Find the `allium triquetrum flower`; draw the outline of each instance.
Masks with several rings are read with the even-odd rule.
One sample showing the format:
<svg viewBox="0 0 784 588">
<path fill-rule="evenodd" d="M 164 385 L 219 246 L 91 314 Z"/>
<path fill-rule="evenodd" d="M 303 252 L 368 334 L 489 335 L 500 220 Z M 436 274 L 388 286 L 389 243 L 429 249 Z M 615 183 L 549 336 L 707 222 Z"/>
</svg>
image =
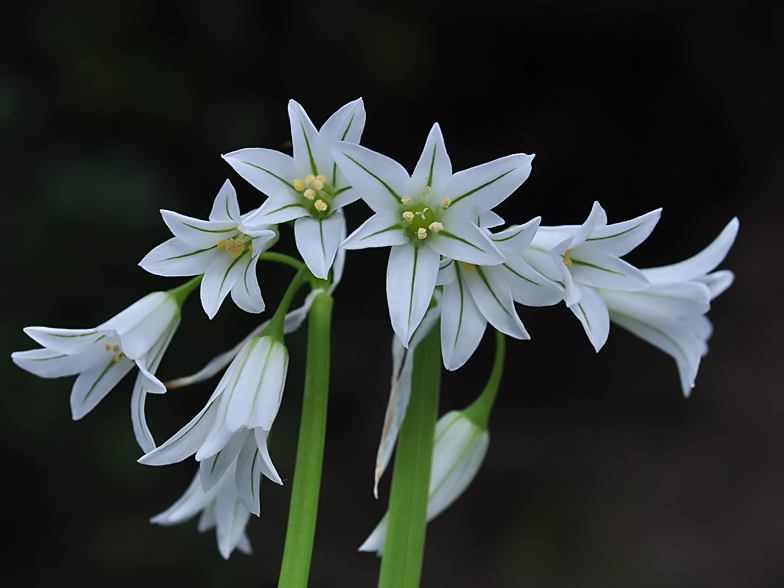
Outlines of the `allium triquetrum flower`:
<svg viewBox="0 0 784 588">
<path fill-rule="evenodd" d="M 345 218 L 341 208 L 357 200 L 359 196 L 351 187 L 337 167 L 329 149 L 330 144 L 339 141 L 358 143 L 364 128 L 366 116 L 362 100 L 358 99 L 345 105 L 331 116 L 318 132 L 300 104 L 291 99 L 288 106 L 293 146 L 293 157 L 273 150 L 258 148 L 242 149 L 222 156 L 245 180 L 270 197 L 248 221 L 252 226 L 278 224 L 296 219 L 294 228 L 297 247 L 310 271 L 319 279 L 327 279 L 340 243 L 346 236 Z"/>
<path fill-rule="evenodd" d="M 504 258 L 487 233 L 476 225 L 476 218 L 503 201 L 524 182 L 530 173 L 532 156 L 521 154 L 512 155 L 454 174 L 439 125 L 435 124 L 429 134 L 421 157 L 412 175 L 392 159 L 357 145 L 339 143 L 333 149 L 338 166 L 349 179 L 354 189 L 376 213 L 345 240 L 346 249 L 391 246 L 387 272 L 387 293 L 392 327 L 406 347 L 427 310 L 435 287 L 441 256 L 476 265 L 497 265 L 504 262 Z"/>
<path fill-rule="evenodd" d="M 641 270 L 651 285 L 645 291 L 627 292 L 599 289 L 599 293 L 608 307 L 611 320 L 673 357 L 676 361 L 684 395 L 688 397 L 694 385 L 701 358 L 707 353 L 707 342 L 713 330 L 710 321 L 705 315 L 710 308 L 710 302 L 730 286 L 734 278 L 733 272 L 726 270 L 711 272 L 725 257 L 736 237 L 740 221 L 735 217 L 706 249 L 689 259 L 669 266 Z"/>
<path fill-rule="evenodd" d="M 241 216 L 235 190 L 227 179 L 215 199 L 208 221 L 196 219 L 165 210 L 161 211 L 164 221 L 175 236 L 152 250 L 138 264 L 151 273 L 163 276 L 185 276 L 204 275 L 201 285 L 200 294 L 203 307 L 210 319 L 214 317 L 229 291 L 236 305 L 247 312 L 260 313 L 265 308 L 256 273 L 256 267 L 260 253 L 272 246 L 277 239 L 277 233 L 267 227 L 249 227 L 245 222 L 247 215 Z"/>
<path fill-rule="evenodd" d="M 605 212 L 596 201 L 588 218 L 581 226 L 540 227 L 529 246 L 522 253 L 522 258 L 543 275 L 565 287 L 565 302 L 582 324 L 593 346 L 598 352 L 606 341 L 609 331 L 609 315 L 605 304 L 595 288 L 601 288 L 625 291 L 638 291 L 646 289 L 649 285 L 648 280 L 639 269 L 620 259 L 647 238 L 660 217 L 661 208 L 629 221 L 608 225 Z"/>
<path fill-rule="evenodd" d="M 143 450 L 148 451 L 155 447 L 142 415 L 146 393 L 164 393 L 167 389 L 154 375 L 180 321 L 182 299 L 178 299 L 177 290 L 167 292 L 155 292 L 141 299 L 108 321 L 93 329 L 65 329 L 41 327 L 27 327 L 23 331 L 44 348 L 12 353 L 12 359 L 20 367 L 45 379 L 79 374 L 72 389 L 70 401 L 73 419 L 79 420 L 94 408 L 134 366 L 139 368 L 132 399 L 132 418 L 137 439 Z"/>
</svg>

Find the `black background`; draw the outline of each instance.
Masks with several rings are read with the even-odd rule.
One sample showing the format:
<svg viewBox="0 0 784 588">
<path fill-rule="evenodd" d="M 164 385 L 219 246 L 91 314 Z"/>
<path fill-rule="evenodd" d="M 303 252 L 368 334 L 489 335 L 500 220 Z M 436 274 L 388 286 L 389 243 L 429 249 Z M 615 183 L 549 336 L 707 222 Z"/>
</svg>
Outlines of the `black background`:
<svg viewBox="0 0 784 588">
<path fill-rule="evenodd" d="M 7 353 L 36 346 L 20 330 L 30 324 L 79 328 L 98 325 L 148 292 L 180 283 L 147 274 L 135 265 L 150 249 L 170 236 L 157 211 L 161 207 L 205 219 L 217 190 L 228 176 L 236 185 L 244 212 L 263 200 L 218 155 L 242 147 L 288 148 L 287 100 L 295 97 L 318 126 L 339 106 L 362 95 L 369 115 L 362 143 L 413 169 L 431 124 L 440 122 L 455 171 L 515 152 L 537 153 L 530 179 L 498 211 L 511 223 L 541 215 L 545 224 L 582 223 L 596 199 L 615 223 L 663 206 L 663 217 L 650 239 L 626 258 L 640 268 L 671 263 L 697 253 L 736 215 L 741 219 L 740 235 L 724 266 L 736 271 L 736 283 L 710 311 L 716 329 L 691 399 L 683 399 L 673 359 L 616 328 L 598 356 L 566 307 L 519 310 L 533 341 L 509 341 L 507 371 L 492 420 L 490 451 L 478 478 L 458 502 L 429 526 L 422 586 L 736 587 L 784 585 L 784 404 L 779 375 L 782 356 L 780 237 L 784 188 L 784 5 L 775 2 L 639 1 L 454 3 L 436 0 L 391 3 L 204 1 L 83 2 L 6 2 L 0 10 L 0 176 L 4 215 L 2 348 Z M 130 377 L 81 422 L 71 423 L 67 399 L 73 380 L 37 380 L 7 362 L 2 363 L 0 577 L 5 586 L 53 586 L 71 577 L 87 585 L 276 585 L 291 486 L 263 485 L 262 516 L 247 527 L 255 555 L 220 559 L 213 534 L 199 535 L 194 522 L 166 529 L 147 522 L 182 494 L 195 470 L 193 461 L 160 469 L 140 466 L 128 416 Z M 385 510 L 389 480 L 384 481 L 379 502 L 372 497 L 373 465 L 388 392 L 391 332 L 384 298 L 385 250 L 353 251 L 335 306 L 332 389 L 321 506 L 311 578 L 311 586 L 373 586 L 379 560 L 355 551 Z M 210 323 L 193 297 L 159 374 L 165 379 L 191 373 L 258 324 L 228 301 Z M 270 443 L 280 476 L 291 482 L 305 341 L 301 333 L 287 340 L 292 357 L 289 384 Z M 161 442 L 199 411 L 215 381 L 148 401 L 152 431 Z M 469 404 L 489 373 L 493 342 L 489 336 L 473 360 L 457 373 L 444 375 L 441 412 Z M 291 275 L 283 268 L 259 266 L 264 297 L 273 308 Z M 360 203 L 348 211 L 350 231 L 369 215 Z M 294 252 L 292 234 L 284 226 L 280 249 Z"/>
</svg>

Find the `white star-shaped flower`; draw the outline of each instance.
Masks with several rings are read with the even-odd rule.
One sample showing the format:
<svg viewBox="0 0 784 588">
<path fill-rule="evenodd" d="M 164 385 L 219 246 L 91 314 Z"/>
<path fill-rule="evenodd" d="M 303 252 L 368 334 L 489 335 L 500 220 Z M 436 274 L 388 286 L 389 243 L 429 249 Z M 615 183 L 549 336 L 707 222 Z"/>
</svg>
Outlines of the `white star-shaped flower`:
<svg viewBox="0 0 784 588">
<path fill-rule="evenodd" d="M 146 393 L 164 393 L 167 389 L 154 375 L 163 356 L 180 322 L 181 303 L 168 292 L 155 292 L 141 299 L 108 321 L 93 329 L 65 329 L 41 327 L 27 327 L 23 331 L 44 348 L 12 353 L 12 360 L 20 367 L 40 377 L 53 378 L 79 374 L 71 391 L 70 401 L 73 419 L 79 420 L 92 410 L 135 366 L 139 369 L 132 397 L 132 419 L 137 440 L 144 451 L 149 451 L 155 446 L 143 417 Z"/>
<path fill-rule="evenodd" d="M 609 333 L 609 315 L 605 304 L 595 288 L 601 288 L 625 291 L 640 291 L 649 287 L 649 281 L 640 270 L 620 259 L 647 238 L 660 218 L 661 208 L 629 221 L 608 225 L 605 212 L 596 201 L 587 220 L 580 226 L 540 227 L 530 244 L 521 254 L 522 258 L 544 276 L 564 287 L 566 304 L 580 321 L 597 352 L 603 346 Z"/>
<path fill-rule="evenodd" d="M 524 182 L 530 173 L 532 156 L 519 154 L 509 156 L 453 174 L 440 128 L 437 123 L 429 133 L 423 153 L 412 175 L 392 159 L 357 145 L 341 143 L 333 148 L 335 159 L 355 190 L 376 213 L 346 239 L 343 246 L 349 249 L 391 246 L 387 272 L 387 294 L 392 327 L 406 347 L 428 308 L 435 287 L 441 256 L 471 264 L 489 266 L 504 263 L 504 257 L 487 233 L 476 225 L 476 218 L 503 201 Z"/>
<path fill-rule="evenodd" d="M 297 247 L 310 271 L 319 279 L 327 279 L 339 246 L 346 234 L 345 217 L 341 208 L 355 201 L 359 197 L 337 168 L 329 149 L 331 144 L 338 141 L 358 143 L 364 128 L 366 116 L 362 100 L 358 99 L 345 105 L 331 116 L 318 132 L 300 104 L 291 99 L 288 106 L 293 146 L 293 157 L 273 150 L 258 148 L 241 149 L 222 156 L 247 181 L 269 197 L 260 208 L 247 222 L 253 226 L 278 224 L 296 219 L 294 227 Z"/>
<path fill-rule="evenodd" d="M 260 254 L 275 243 L 278 235 L 267 227 L 248 227 L 246 217 L 240 214 L 236 193 L 228 179 L 217 194 L 208 221 L 196 219 L 165 210 L 161 211 L 164 221 L 175 236 L 152 250 L 138 264 L 149 272 L 160 276 L 185 276 L 204 275 L 200 289 L 202 306 L 210 319 L 214 317 L 229 292 L 237 306 L 250 313 L 261 313 L 265 308 L 256 273 L 256 266 Z"/>
<path fill-rule="evenodd" d="M 647 289 L 637 292 L 627 292 L 599 289 L 599 294 L 608 307 L 611 320 L 673 357 L 676 361 L 684 395 L 688 397 L 694 385 L 701 358 L 707 353 L 707 342 L 712 332 L 712 325 L 705 315 L 710 308 L 710 302 L 732 284 L 735 275 L 727 270 L 711 272 L 725 257 L 734 242 L 740 222 L 735 217 L 707 248 L 690 259 L 670 266 L 641 270 L 651 285 Z"/>
</svg>

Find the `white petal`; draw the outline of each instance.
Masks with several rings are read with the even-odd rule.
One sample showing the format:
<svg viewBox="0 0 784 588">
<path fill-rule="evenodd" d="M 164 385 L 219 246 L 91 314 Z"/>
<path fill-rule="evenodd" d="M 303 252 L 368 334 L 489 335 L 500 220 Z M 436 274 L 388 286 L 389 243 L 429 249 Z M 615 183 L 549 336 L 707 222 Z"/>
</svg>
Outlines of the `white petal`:
<svg viewBox="0 0 784 588">
<path fill-rule="evenodd" d="M 447 194 L 452 178 L 452 166 L 446 150 L 440 127 L 436 122 L 428 135 L 422 154 L 412 175 L 409 191 L 409 195 L 416 196 L 423 194 L 426 186 L 431 186 L 431 195 L 427 200 L 438 205 Z"/>
<path fill-rule="evenodd" d="M 466 283 L 476 304 L 486 319 L 498 330 L 512 337 L 519 339 L 531 339 L 516 312 L 510 290 L 504 279 L 504 270 L 497 268 L 476 266 L 470 272 L 460 268 L 458 271 L 463 274 Z"/>
<path fill-rule="evenodd" d="M 247 265 L 251 262 L 251 255 L 247 251 L 234 259 L 227 253 L 217 256 L 204 275 L 200 289 L 200 296 L 203 307 L 210 320 L 216 315 L 223 301 L 237 282 L 243 275 Z"/>
<path fill-rule="evenodd" d="M 237 221 L 232 220 L 220 222 L 206 221 L 185 216 L 178 213 L 166 210 L 160 210 L 165 222 L 175 236 L 194 250 L 199 250 L 214 247 L 219 241 L 237 235 Z"/>
<path fill-rule="evenodd" d="M 264 227 L 285 222 L 309 215 L 309 212 L 303 201 L 303 196 L 292 190 L 283 190 L 269 197 L 256 212 L 249 215 L 244 221 L 245 224 L 252 227 Z"/>
<path fill-rule="evenodd" d="M 223 476 L 235 461 L 245 441 L 250 436 L 250 431 L 242 431 L 235 434 L 223 448 L 213 456 L 200 462 L 200 479 L 202 487 L 205 492 L 209 491 Z"/>
<path fill-rule="evenodd" d="M 572 250 L 569 254 L 572 264 L 569 269 L 574 281 L 594 287 L 617 290 L 634 291 L 648 288 L 649 284 L 643 272 L 626 262 L 591 245 L 586 244 Z"/>
<path fill-rule="evenodd" d="M 214 496 L 214 492 L 206 493 L 202 490 L 199 475 L 197 474 L 181 498 L 180 498 L 167 510 L 155 516 L 151 520 L 152 523 L 163 525 L 172 525 L 181 523 L 193 517 L 200 511 L 204 509 Z"/>
<path fill-rule="evenodd" d="M 154 292 L 141 299 L 108 321 L 98 326 L 96 330 L 111 337 L 114 332 L 121 339 L 122 352 L 131 359 L 135 360 L 145 355 L 156 342 L 167 332 L 171 325 L 180 316 L 180 307 L 173 297 L 165 292 Z"/>
<path fill-rule="evenodd" d="M 360 146 L 349 143 L 339 142 L 333 146 L 332 153 L 338 166 L 350 183 L 352 187 L 375 212 L 391 209 L 399 210 L 401 198 L 408 195 L 411 178 L 402 166 L 390 158 Z"/>
<path fill-rule="evenodd" d="M 258 148 L 249 148 L 235 151 L 222 156 L 242 177 L 257 189 L 269 196 L 285 190 L 295 191 L 292 182 L 295 178 L 294 160 L 289 156 L 273 150 Z"/>
<path fill-rule="evenodd" d="M 256 269 L 258 260 L 258 256 L 254 255 L 244 268 L 241 274 L 231 289 L 231 295 L 233 300 L 238 307 L 247 312 L 256 314 L 262 312 L 265 308 L 265 304 L 261 294 Z"/>
<path fill-rule="evenodd" d="M 438 252 L 426 246 L 401 245 L 391 249 L 387 272 L 387 295 L 392 326 L 404 345 L 408 346 L 409 340 L 424 316 L 433 295 L 440 260 Z"/>
<path fill-rule="evenodd" d="M 503 225 L 505 220 L 496 213 L 490 210 L 481 210 L 476 220 L 477 227 L 486 228 L 491 228 Z"/>
<path fill-rule="evenodd" d="M 710 309 L 710 291 L 706 285 L 698 282 L 685 282 L 678 284 L 673 284 L 651 288 L 640 292 L 629 292 L 600 290 L 600 294 L 610 308 L 614 311 L 632 316 L 646 315 L 649 311 L 674 316 L 702 315 Z"/>
<path fill-rule="evenodd" d="M 514 300 L 527 306 L 548 306 L 560 302 L 564 296 L 563 288 L 542 275 L 533 268 L 519 256 L 512 256 L 501 266 L 506 273 L 506 280 Z"/>
<path fill-rule="evenodd" d="M 704 276 L 715 268 L 726 256 L 736 237 L 739 225 L 738 218 L 733 218 L 713 242 L 701 252 L 689 259 L 669 266 L 643 270 L 646 276 L 652 285 L 664 284 L 689 280 Z"/>
<path fill-rule="evenodd" d="M 504 257 L 489 237 L 489 233 L 477 227 L 472 222 L 458 218 L 444 219 L 444 228 L 437 233 L 431 232 L 427 237 L 429 245 L 443 256 L 457 260 L 477 265 L 495 265 L 504 262 Z"/>
<path fill-rule="evenodd" d="M 83 352 L 89 348 L 97 341 L 105 337 L 94 329 L 65 329 L 42 327 L 27 327 L 23 329 L 27 335 L 42 346 L 57 352 L 73 355 Z"/>
<path fill-rule="evenodd" d="M 597 246 L 607 253 L 620 257 L 634 249 L 648 237 L 660 218 L 662 209 L 658 209 L 629 221 L 608 225 L 599 229 L 594 230 L 585 242 Z"/>
<path fill-rule="evenodd" d="M 89 368 L 91 364 L 95 363 L 95 359 L 91 355 L 85 354 L 68 355 L 51 349 L 44 348 L 12 353 L 11 357 L 14 363 L 21 368 L 37 376 L 45 378 L 55 378 L 77 374 Z"/>
<path fill-rule="evenodd" d="M 525 181 L 530 173 L 533 156 L 522 154 L 515 154 L 492 161 L 454 174 L 447 195 L 451 201 L 450 209 L 453 205 L 458 207 L 479 205 L 485 209 L 491 209 L 503 201 Z"/>
<path fill-rule="evenodd" d="M 73 420 L 79 420 L 94 408 L 134 366 L 133 362 L 126 357 L 121 357 L 119 361 L 115 362 L 112 357 L 108 357 L 108 362 L 96 365 L 80 374 L 73 386 L 70 399 Z"/>
<path fill-rule="evenodd" d="M 510 227 L 497 233 L 489 235 L 490 237 L 499 250 L 507 257 L 511 255 L 518 255 L 530 245 L 538 229 L 541 219 L 540 217 L 537 217 L 522 225 Z"/>
<path fill-rule="evenodd" d="M 303 178 L 309 174 L 316 176 L 322 173 L 331 183 L 332 167 L 332 161 L 324 141 L 302 107 L 295 100 L 289 100 L 288 110 L 290 121 L 295 169 L 298 178 Z"/>
<path fill-rule="evenodd" d="M 575 228 L 570 246 L 570 248 L 575 248 L 583 244 L 594 232 L 604 228 L 607 223 L 606 213 L 596 200 L 592 206 L 591 212 L 585 222 L 580 226 Z M 561 227 L 563 230 L 567 227 Z"/>
<path fill-rule="evenodd" d="M 357 229 L 342 243 L 342 247 L 349 249 L 359 249 L 371 247 L 381 247 L 402 245 L 408 243 L 401 224 L 401 218 L 396 210 L 385 210 L 375 214 L 366 221 Z"/>
<path fill-rule="evenodd" d="M 309 216 L 298 218 L 295 223 L 295 237 L 298 250 L 302 256 L 309 270 L 319 279 L 327 279 L 341 241 L 341 237 L 345 234 L 345 218 L 343 212 L 339 210 L 328 217 L 323 219 L 316 219 Z"/>
<path fill-rule="evenodd" d="M 451 259 L 442 259 L 440 263 L 436 286 L 443 286 L 453 283 L 456 279 L 457 263 L 461 263 Z"/>
<path fill-rule="evenodd" d="M 609 333 L 609 315 L 607 307 L 601 297 L 594 288 L 582 285 L 576 285 L 581 294 L 579 301 L 570 307 L 572 311 L 581 322 L 589 339 L 597 352 L 599 351 L 606 341 Z"/>
<path fill-rule="evenodd" d="M 221 222 L 233 222 L 235 226 L 240 222 L 241 216 L 235 189 L 228 178 L 224 183 L 215 199 L 211 212 L 208 219 L 216 223 Z"/>
<path fill-rule="evenodd" d="M 734 273 L 728 270 L 720 270 L 698 279 L 709 288 L 711 301 L 725 291 L 734 282 Z"/>
<path fill-rule="evenodd" d="M 245 528 L 250 517 L 250 512 L 237 496 L 233 487 L 229 484 L 218 493 L 215 507 L 216 531 L 219 550 L 224 559 L 228 559 L 231 553 L 238 545 L 245 536 Z"/>
<path fill-rule="evenodd" d="M 465 282 L 465 272 L 457 270 L 455 281 L 444 287 L 441 318 L 442 359 L 447 370 L 455 370 L 462 366 L 472 355 L 478 346 L 484 334 L 486 326 L 486 319 L 476 304 Z"/>
<path fill-rule="evenodd" d="M 343 106 L 337 111 L 324 123 L 318 133 L 327 144 L 339 141 L 345 141 L 351 143 L 359 143 L 363 132 L 366 120 L 366 115 L 363 100 L 360 98 Z"/>
<path fill-rule="evenodd" d="M 159 245 L 149 252 L 139 263 L 141 267 L 152 274 L 171 277 L 180 276 L 202 275 L 220 252 L 213 246 L 201 249 L 196 249 L 175 237 Z"/>
<path fill-rule="evenodd" d="M 259 456 L 261 459 L 261 472 L 266 477 L 277 484 L 282 485 L 283 483 L 274 466 L 270 457 L 267 444 L 268 432 L 263 430 L 262 428 L 255 428 L 254 431 L 255 435 L 256 445 L 259 451 Z"/>
<path fill-rule="evenodd" d="M 237 457 L 237 463 L 235 477 L 235 484 L 238 496 L 249 511 L 258 516 L 260 515 L 260 493 L 261 471 L 261 460 L 254 433 L 250 432 L 245 438 L 244 443 Z"/>
</svg>

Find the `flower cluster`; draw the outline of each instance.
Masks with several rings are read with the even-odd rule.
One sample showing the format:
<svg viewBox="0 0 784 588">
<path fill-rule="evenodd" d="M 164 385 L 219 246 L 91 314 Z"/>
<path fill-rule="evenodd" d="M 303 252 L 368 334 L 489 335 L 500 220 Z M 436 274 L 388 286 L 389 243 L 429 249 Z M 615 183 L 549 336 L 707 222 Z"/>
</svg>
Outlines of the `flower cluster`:
<svg viewBox="0 0 784 588">
<path fill-rule="evenodd" d="M 494 209 L 516 192 L 531 174 L 533 155 L 513 154 L 454 173 L 440 125 L 432 126 L 413 172 L 386 156 L 359 145 L 367 117 L 360 98 L 341 107 L 318 130 L 300 105 L 292 100 L 288 106 L 293 156 L 263 148 L 245 148 L 222 156 L 241 177 L 266 197 L 257 209 L 241 214 L 234 185 L 227 179 L 218 192 L 206 221 L 162 209 L 163 220 L 174 236 L 151 250 L 139 263 L 146 271 L 161 276 L 196 276 L 173 291 L 152 293 L 95 329 L 78 330 L 29 327 L 24 331 L 43 348 L 12 354 L 13 362 L 34 374 L 47 378 L 78 375 L 70 396 L 73 419 L 83 418 L 134 366 L 139 368 L 132 396 L 132 424 L 146 465 L 167 465 L 195 455 L 200 471 L 181 499 L 152 521 L 168 526 L 202 513 L 198 529 L 216 528 L 220 553 L 227 559 L 234 549 L 251 550 L 244 530 L 251 514 L 260 515 L 259 488 L 262 475 L 281 485 L 267 445 L 284 393 L 289 357 L 283 336 L 298 329 L 318 295 L 330 295 L 339 281 L 347 250 L 388 247 L 386 290 L 391 327 L 395 334 L 392 391 L 376 465 L 376 484 L 390 459 L 411 396 L 414 350 L 429 332 L 438 329 L 443 366 L 450 371 L 462 367 L 477 349 L 488 326 L 515 339 L 531 338 L 518 313 L 519 306 L 547 307 L 563 302 L 576 316 L 597 353 L 605 345 L 613 321 L 675 358 L 684 395 L 689 395 L 712 328 L 706 316 L 712 300 L 733 282 L 731 271 L 715 271 L 734 242 L 739 222 L 734 218 L 714 242 L 700 254 L 676 265 L 642 270 L 622 259 L 649 236 L 660 218 L 660 209 L 614 224 L 597 201 L 581 225 L 543 226 L 540 216 L 509 226 Z M 154 375 L 178 326 L 184 299 L 199 286 L 202 310 L 213 320 L 228 294 L 239 308 L 251 314 L 266 310 L 259 281 L 259 262 L 282 262 L 299 270 L 273 317 L 195 376 L 168 383 L 170 389 L 205 379 L 228 367 L 202 410 L 168 440 L 157 447 L 144 416 L 146 395 L 168 390 Z M 499 379 L 478 421 L 470 410 L 443 415 L 437 426 L 427 517 L 431 519 L 453 502 L 476 476 L 488 447 L 487 420 Z M 362 199 L 374 214 L 349 235 L 343 208 Z M 277 244 L 283 223 L 291 223 L 300 260 L 270 250 Z M 383 552 L 386 517 L 361 549 Z M 308 283 L 312 289 L 301 308 L 288 312 L 298 288 Z"/>
</svg>

